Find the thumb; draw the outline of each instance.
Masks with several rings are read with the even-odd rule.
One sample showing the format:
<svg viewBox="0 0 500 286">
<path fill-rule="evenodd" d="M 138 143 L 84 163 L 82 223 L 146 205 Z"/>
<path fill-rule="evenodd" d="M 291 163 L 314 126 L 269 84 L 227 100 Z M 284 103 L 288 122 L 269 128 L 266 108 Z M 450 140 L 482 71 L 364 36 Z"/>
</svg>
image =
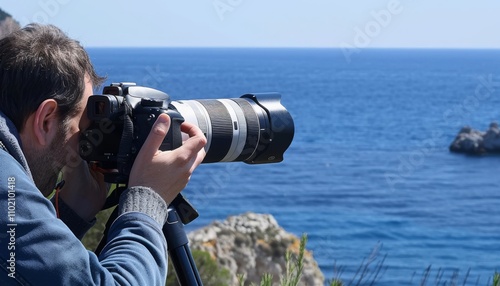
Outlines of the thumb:
<svg viewBox="0 0 500 286">
<path fill-rule="evenodd" d="M 170 127 L 170 121 L 171 121 L 169 116 L 165 114 L 160 114 L 152 127 L 150 132 L 139 152 L 138 157 L 145 158 L 151 158 L 155 155 L 162 143 Z"/>
</svg>

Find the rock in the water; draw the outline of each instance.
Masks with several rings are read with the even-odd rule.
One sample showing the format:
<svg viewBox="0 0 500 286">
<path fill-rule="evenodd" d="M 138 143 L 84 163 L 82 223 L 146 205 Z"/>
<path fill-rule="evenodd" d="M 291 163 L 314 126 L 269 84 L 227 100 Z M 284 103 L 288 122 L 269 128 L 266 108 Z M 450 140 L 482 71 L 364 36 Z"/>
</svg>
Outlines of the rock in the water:
<svg viewBox="0 0 500 286">
<path fill-rule="evenodd" d="M 496 153 L 500 153 L 500 131 L 498 123 L 494 122 L 490 124 L 489 129 L 485 132 L 475 130 L 468 126 L 463 127 L 450 146 L 450 151 L 454 152 L 463 153 L 473 154 Z"/>
<path fill-rule="evenodd" d="M 483 138 L 483 143 L 485 150 L 490 151 L 499 152 L 500 150 L 500 130 L 498 124 L 499 123 L 494 122 L 490 124 L 490 127 L 484 135 Z"/>
<path fill-rule="evenodd" d="M 281 276 L 285 274 L 285 254 L 288 249 L 297 255 L 299 251 L 300 239 L 296 236 L 287 232 L 280 226 L 272 215 L 264 214 L 247 213 L 242 215 L 229 217 L 222 222 L 217 221 L 206 227 L 192 232 L 188 234 L 191 249 L 196 249 L 209 252 L 218 264 L 228 269 L 233 277 L 233 285 L 237 285 L 237 274 L 244 274 L 246 281 L 253 282 L 259 285 L 262 275 L 266 273 L 272 274 L 274 282 L 278 282 Z M 324 277 L 311 253 L 307 249 L 304 258 L 304 268 L 300 285 L 324 285 Z"/>
</svg>

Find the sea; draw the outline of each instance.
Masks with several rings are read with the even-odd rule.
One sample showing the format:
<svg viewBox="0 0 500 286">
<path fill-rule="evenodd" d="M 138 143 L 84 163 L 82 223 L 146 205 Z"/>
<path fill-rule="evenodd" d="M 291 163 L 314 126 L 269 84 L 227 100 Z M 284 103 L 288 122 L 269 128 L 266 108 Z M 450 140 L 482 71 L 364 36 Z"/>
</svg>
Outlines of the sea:
<svg viewBox="0 0 500 286">
<path fill-rule="evenodd" d="M 198 229 L 214 221 L 248 212 L 272 214 L 285 230 L 299 236 L 307 234 L 307 246 L 327 279 L 339 278 L 349 285 L 491 285 L 495 271 L 500 271 L 500 156 L 492 155 L 472 156 L 449 152 L 449 146 L 461 128 L 466 125 L 485 132 L 491 122 L 500 120 L 500 50 L 422 49 L 363 49 L 353 50 L 331 49 L 243 48 L 88 48 L 90 57 L 99 74 L 107 76 L 107 84 L 114 82 L 131 82 L 161 90 L 169 94 L 172 100 L 236 98 L 248 93 L 277 92 L 281 94 L 281 102 L 293 117 L 295 132 L 293 140 L 281 163 L 252 165 L 239 162 L 203 164 L 196 170 L 183 193 L 199 212 L 199 217 L 185 227 L 187 231 Z"/>
</svg>

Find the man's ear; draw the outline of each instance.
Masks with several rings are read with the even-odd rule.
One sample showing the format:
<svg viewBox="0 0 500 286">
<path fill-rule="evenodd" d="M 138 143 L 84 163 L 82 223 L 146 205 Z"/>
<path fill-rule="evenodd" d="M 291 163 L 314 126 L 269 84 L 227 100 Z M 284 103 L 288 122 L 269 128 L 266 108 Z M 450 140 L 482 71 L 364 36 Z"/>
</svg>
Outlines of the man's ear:
<svg viewBox="0 0 500 286">
<path fill-rule="evenodd" d="M 57 134 L 58 128 L 60 128 L 61 123 L 58 118 L 57 111 L 58 103 L 53 99 L 47 99 L 41 103 L 36 111 L 35 111 L 32 125 L 33 129 L 33 133 L 36 139 L 41 146 L 45 146 L 49 145 Z"/>
</svg>

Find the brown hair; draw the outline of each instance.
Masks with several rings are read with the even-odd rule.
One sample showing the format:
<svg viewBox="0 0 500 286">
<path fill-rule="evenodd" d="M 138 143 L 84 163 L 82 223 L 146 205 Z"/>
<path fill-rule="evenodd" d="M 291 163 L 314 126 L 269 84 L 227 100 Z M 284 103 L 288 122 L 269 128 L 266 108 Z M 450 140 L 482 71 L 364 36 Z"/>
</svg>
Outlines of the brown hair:
<svg viewBox="0 0 500 286">
<path fill-rule="evenodd" d="M 89 75 L 91 83 L 95 86 L 99 86 L 105 80 L 96 74 L 87 53 L 78 41 L 71 39 L 58 28 L 52 25 L 31 24 L 15 32 L 0 40 L 0 110 L 13 122 L 20 133 L 27 119 L 45 99 L 53 99 L 57 101 L 60 118 L 65 122 L 69 117 L 75 114 L 85 88 L 85 75 Z"/>
</svg>

